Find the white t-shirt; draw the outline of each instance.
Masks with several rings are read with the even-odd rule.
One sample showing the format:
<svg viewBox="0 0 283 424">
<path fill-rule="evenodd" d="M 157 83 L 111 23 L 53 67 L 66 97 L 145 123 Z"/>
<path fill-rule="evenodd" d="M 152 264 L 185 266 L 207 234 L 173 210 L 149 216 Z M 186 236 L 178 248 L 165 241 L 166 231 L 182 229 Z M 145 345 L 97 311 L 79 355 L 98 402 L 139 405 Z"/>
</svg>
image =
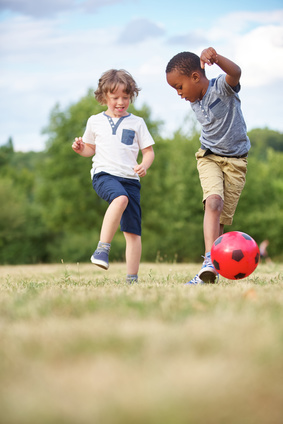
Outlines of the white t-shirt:
<svg viewBox="0 0 283 424">
<path fill-rule="evenodd" d="M 139 176 L 134 172 L 134 168 L 137 164 L 137 159 L 139 151 L 154 144 L 154 141 L 148 130 L 143 118 L 130 114 L 120 118 L 111 118 L 104 112 L 94 115 L 88 119 L 86 129 L 83 136 L 83 141 L 88 144 L 96 145 L 96 152 L 92 160 L 91 179 L 93 175 L 102 171 L 120 177 L 139 180 Z"/>
</svg>

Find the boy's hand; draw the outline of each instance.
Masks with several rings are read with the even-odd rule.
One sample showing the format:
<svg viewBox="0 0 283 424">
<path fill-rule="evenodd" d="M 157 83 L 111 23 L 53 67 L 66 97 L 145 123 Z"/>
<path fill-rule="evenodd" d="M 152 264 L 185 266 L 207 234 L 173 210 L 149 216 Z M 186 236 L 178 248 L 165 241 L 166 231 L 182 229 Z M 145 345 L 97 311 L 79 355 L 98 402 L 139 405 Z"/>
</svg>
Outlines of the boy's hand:
<svg viewBox="0 0 283 424">
<path fill-rule="evenodd" d="M 75 139 L 75 140 L 72 145 L 72 149 L 77 153 L 82 153 L 85 147 L 85 145 L 82 139 L 82 137 L 78 137 L 76 138 Z"/>
<path fill-rule="evenodd" d="M 146 174 L 146 169 L 141 163 L 140 165 L 136 165 L 134 169 L 134 172 L 140 177 L 144 177 Z"/>
<path fill-rule="evenodd" d="M 200 58 L 201 68 L 204 69 L 205 65 L 206 64 L 210 66 L 214 64 L 214 63 L 218 63 L 218 58 L 217 53 L 214 48 L 210 47 L 208 48 L 203 50 L 200 56 Z"/>
</svg>

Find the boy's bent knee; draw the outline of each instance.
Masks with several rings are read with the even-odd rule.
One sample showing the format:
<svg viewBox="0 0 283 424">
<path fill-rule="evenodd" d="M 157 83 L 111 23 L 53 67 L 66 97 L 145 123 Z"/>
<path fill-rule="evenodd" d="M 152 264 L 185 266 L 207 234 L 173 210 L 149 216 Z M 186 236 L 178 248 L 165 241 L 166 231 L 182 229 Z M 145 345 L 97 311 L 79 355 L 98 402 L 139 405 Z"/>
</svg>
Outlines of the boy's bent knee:
<svg viewBox="0 0 283 424">
<path fill-rule="evenodd" d="M 205 201 L 205 207 L 206 211 L 208 209 L 212 212 L 221 212 L 223 208 L 223 199 L 218 195 L 209 195 Z"/>
<path fill-rule="evenodd" d="M 117 197 L 112 201 L 115 202 L 117 204 L 118 204 L 122 207 L 126 208 L 128 204 L 129 200 L 127 196 L 123 195 Z"/>
</svg>

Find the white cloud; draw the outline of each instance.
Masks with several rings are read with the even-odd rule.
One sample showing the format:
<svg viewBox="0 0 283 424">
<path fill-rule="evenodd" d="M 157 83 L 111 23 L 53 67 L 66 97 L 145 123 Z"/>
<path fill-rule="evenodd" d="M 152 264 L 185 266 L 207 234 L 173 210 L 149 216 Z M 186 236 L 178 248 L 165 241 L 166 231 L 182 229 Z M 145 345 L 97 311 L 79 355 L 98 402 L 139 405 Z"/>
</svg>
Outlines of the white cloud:
<svg viewBox="0 0 283 424">
<path fill-rule="evenodd" d="M 4 11 L 8 10 L 14 12 L 37 17 L 48 16 L 54 16 L 58 12 L 64 11 L 69 9 L 75 6 L 75 0 L 50 0 L 41 2 L 36 0 L 1 0 L 0 5 L 0 10 Z"/>
<path fill-rule="evenodd" d="M 269 127 L 271 129 L 283 132 L 282 112 L 282 108 L 280 107 L 280 103 L 278 91 L 278 82 L 274 81 L 267 85 L 261 86 L 260 89 L 257 87 L 246 87 L 244 84 L 240 93 L 242 103 L 242 107 L 248 129 Z"/>
<path fill-rule="evenodd" d="M 255 86 L 259 87 L 283 78 L 283 27 L 269 25 L 256 28 L 243 36 L 238 40 L 235 53 L 238 60 L 242 65 L 243 73 L 242 82 L 246 85 L 251 87 Z"/>
<path fill-rule="evenodd" d="M 32 0 L 0 0 L 0 11 L 8 11 L 27 16 L 31 16 L 37 18 L 51 18 L 55 17 L 59 13 L 73 11 L 77 11 L 81 10 L 87 12 L 96 12 L 99 8 L 115 4 L 123 3 L 126 0 L 80 0 L 82 1 L 74 0 L 50 0 L 46 1 Z"/>
<path fill-rule="evenodd" d="M 212 25 L 212 30 L 209 31 L 210 36 L 212 36 L 220 40 L 224 36 L 232 37 L 232 35 L 237 35 L 242 34 L 248 32 L 256 26 L 275 25 L 282 25 L 283 21 L 283 10 L 277 10 L 267 11 L 269 10 L 262 12 L 255 12 L 241 11 L 237 12 L 229 13 L 221 17 L 216 21 L 215 25 Z"/>
<path fill-rule="evenodd" d="M 153 38 L 162 36 L 165 32 L 161 25 L 154 23 L 147 19 L 141 18 L 130 21 L 122 31 L 118 40 L 119 43 L 126 44 L 134 44 L 139 43 L 149 38 Z"/>
<path fill-rule="evenodd" d="M 1 55 L 6 63 L 12 58 L 16 60 L 20 63 L 27 62 L 31 60 L 35 63 L 40 64 L 39 59 L 47 63 L 51 64 L 50 60 L 56 57 L 62 61 L 67 57 L 72 56 L 73 61 L 76 60 L 75 54 L 81 51 L 91 53 L 90 46 L 95 45 L 100 46 L 115 42 L 115 29 L 112 33 L 105 29 L 91 29 L 72 31 L 68 32 L 61 29 L 60 26 L 63 22 L 59 19 L 51 20 L 36 20 L 26 17 L 16 17 L 0 24 L 1 44 Z M 54 65 L 58 66 L 59 61 Z"/>
<path fill-rule="evenodd" d="M 81 8 L 87 12 L 93 12 L 102 7 L 123 3 L 127 3 L 127 0 L 82 0 L 82 1 L 80 4 Z M 130 1 L 132 0 L 128 0 L 128 2 Z"/>
<path fill-rule="evenodd" d="M 275 80 L 282 80 L 283 74 L 283 9 L 278 11 L 254 12 L 235 12 L 222 17 L 209 29 L 207 36 L 217 51 L 235 61 L 242 68 L 242 76 L 241 80 L 242 84 L 248 87 L 258 87 L 270 84 Z M 209 69 L 210 74 L 214 76 L 217 72 L 217 67 L 213 67 Z"/>
<path fill-rule="evenodd" d="M 141 75 L 150 76 L 148 77 L 156 76 L 160 77 L 164 72 L 164 63 L 163 65 L 164 58 L 159 55 L 157 55 L 153 57 L 150 57 L 147 61 L 142 63 L 140 67 L 139 71 Z"/>
<path fill-rule="evenodd" d="M 173 36 L 168 39 L 168 43 L 173 45 L 186 46 L 184 47 L 190 46 L 189 51 L 190 49 L 190 51 L 194 49 L 199 48 L 199 46 L 206 44 L 207 46 L 209 43 L 209 41 L 205 34 L 200 30 L 196 30 L 198 31 L 188 32 L 190 33 L 181 34 Z"/>
</svg>

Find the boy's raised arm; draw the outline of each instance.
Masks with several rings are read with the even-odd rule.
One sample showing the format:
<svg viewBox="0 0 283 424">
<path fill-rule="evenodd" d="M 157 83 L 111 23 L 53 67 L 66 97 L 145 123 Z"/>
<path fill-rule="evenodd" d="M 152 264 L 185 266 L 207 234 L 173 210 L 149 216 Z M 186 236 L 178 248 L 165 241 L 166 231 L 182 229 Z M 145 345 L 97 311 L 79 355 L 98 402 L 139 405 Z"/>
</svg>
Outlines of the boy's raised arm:
<svg viewBox="0 0 283 424">
<path fill-rule="evenodd" d="M 210 66 L 216 63 L 226 74 L 226 82 L 232 87 L 236 87 L 239 82 L 241 74 L 241 70 L 240 67 L 229 59 L 223 56 L 218 54 L 214 48 L 210 47 L 202 51 L 200 58 L 201 64 L 201 68 L 202 66 L 203 70 L 206 63 L 209 67 Z"/>
</svg>

